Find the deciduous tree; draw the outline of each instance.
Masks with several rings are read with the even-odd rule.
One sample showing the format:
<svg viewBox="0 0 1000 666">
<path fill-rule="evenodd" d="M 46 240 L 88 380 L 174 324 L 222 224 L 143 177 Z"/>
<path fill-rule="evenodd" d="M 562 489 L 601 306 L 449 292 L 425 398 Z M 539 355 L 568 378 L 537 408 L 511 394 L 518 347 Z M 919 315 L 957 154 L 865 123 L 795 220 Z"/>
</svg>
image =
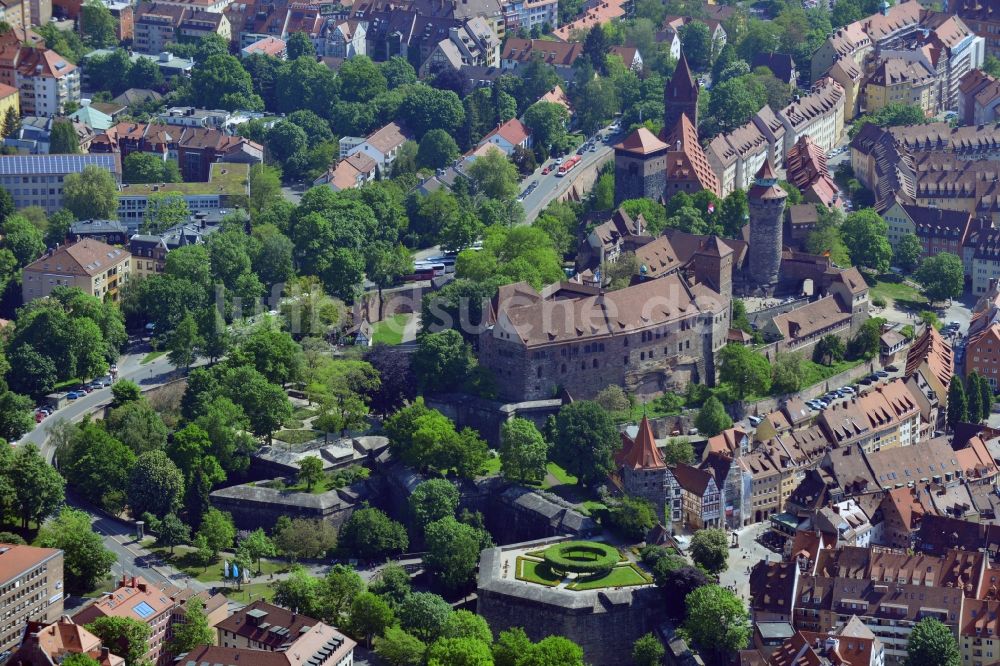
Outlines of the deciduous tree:
<svg viewBox="0 0 1000 666">
<path fill-rule="evenodd" d="M 354 511 L 341 528 L 339 535 L 340 546 L 348 552 L 366 560 L 379 559 L 392 554 L 402 552 L 408 547 L 409 541 L 404 527 L 399 523 L 389 518 L 385 513 L 378 509 L 366 507 Z"/>
<path fill-rule="evenodd" d="M 954 254 L 943 252 L 926 258 L 917 270 L 914 277 L 922 285 L 924 293 L 932 303 L 962 296 L 964 288 L 964 271 L 962 260 Z"/>
<path fill-rule="evenodd" d="M 937 619 L 925 617 L 913 629 L 907 641 L 907 655 L 906 662 L 907 666 L 921 666 L 927 664 L 933 664 L 937 666 L 958 666 L 961 662 L 961 658 L 957 643 L 951 630 Z"/>
<path fill-rule="evenodd" d="M 692 558 L 696 564 L 701 566 L 711 573 L 717 574 L 725 571 L 728 566 L 728 539 L 724 530 L 711 528 L 697 531 L 691 539 L 690 550 Z"/>
<path fill-rule="evenodd" d="M 69 591 L 75 594 L 81 594 L 92 591 L 111 572 L 111 568 L 117 559 L 114 553 L 106 548 L 100 535 L 96 534 L 93 529 L 90 516 L 85 512 L 64 507 L 60 514 L 41 527 L 38 537 L 38 545 L 63 550 L 63 571 Z"/>
<path fill-rule="evenodd" d="M 143 666 L 147 663 L 148 643 L 151 633 L 150 625 L 128 617 L 112 616 L 100 617 L 86 625 L 86 629 L 98 637 L 103 645 L 109 649 L 111 653 L 124 658 L 126 666 Z"/>
<path fill-rule="evenodd" d="M 704 651 L 719 654 L 731 653 L 743 649 L 747 644 L 750 631 L 748 613 L 742 601 L 731 592 L 717 585 L 705 585 L 691 592 L 685 599 L 687 613 L 684 627 L 695 642 Z"/>
<path fill-rule="evenodd" d="M 695 424 L 701 434 L 708 437 L 714 436 L 732 426 L 732 421 L 721 402 L 716 396 L 711 396 L 705 402 L 699 411 L 695 420 Z"/>
<path fill-rule="evenodd" d="M 594 485 L 601 482 L 613 467 L 612 453 L 620 446 L 620 437 L 608 414 L 596 402 L 580 401 L 562 407 L 557 417 L 552 453 L 554 460 L 568 472 L 580 478 L 582 482 L 588 485 Z"/>
<path fill-rule="evenodd" d="M 118 187 L 110 172 L 95 165 L 88 165 L 79 173 L 67 174 L 63 182 L 63 204 L 78 219 L 113 219 L 118 210 Z"/>
<path fill-rule="evenodd" d="M 528 483 L 539 483 L 545 478 L 549 446 L 535 425 L 530 421 L 520 418 L 516 418 L 504 423 L 501 429 L 501 447 L 500 451 L 501 471 L 504 477 L 512 481 Z"/>
</svg>

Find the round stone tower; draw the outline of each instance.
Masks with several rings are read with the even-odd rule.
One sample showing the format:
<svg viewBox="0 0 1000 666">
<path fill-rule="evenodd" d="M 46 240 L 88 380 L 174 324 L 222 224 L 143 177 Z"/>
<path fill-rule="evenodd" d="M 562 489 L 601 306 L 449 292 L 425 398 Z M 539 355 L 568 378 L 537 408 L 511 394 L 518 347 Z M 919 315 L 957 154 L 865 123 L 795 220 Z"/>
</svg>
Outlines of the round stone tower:
<svg viewBox="0 0 1000 666">
<path fill-rule="evenodd" d="M 779 185 L 769 158 L 763 164 L 756 175 L 756 179 L 748 194 L 750 215 L 749 260 L 749 276 L 751 285 L 768 293 L 772 292 L 779 279 L 783 238 L 783 213 L 787 194 Z"/>
</svg>

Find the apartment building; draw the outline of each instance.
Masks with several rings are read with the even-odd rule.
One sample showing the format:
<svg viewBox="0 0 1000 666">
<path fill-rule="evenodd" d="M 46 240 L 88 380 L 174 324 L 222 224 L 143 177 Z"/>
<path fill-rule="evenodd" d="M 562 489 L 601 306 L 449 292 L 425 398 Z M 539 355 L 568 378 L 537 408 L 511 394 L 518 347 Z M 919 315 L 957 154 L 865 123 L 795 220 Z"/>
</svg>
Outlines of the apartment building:
<svg viewBox="0 0 1000 666">
<path fill-rule="evenodd" d="M 395 122 L 391 122 L 366 137 L 342 137 L 339 142 L 340 160 L 360 151 L 375 161 L 380 171 L 387 175 L 403 144 L 412 138 L 411 134 Z"/>
<path fill-rule="evenodd" d="M 986 53 L 1000 58 L 1000 10 L 992 0 L 951 0 L 947 4 L 949 10 L 957 14 L 977 35 L 983 39 Z"/>
<path fill-rule="evenodd" d="M 45 48 L 43 39 L 31 31 L 13 29 L 0 36 L 0 83 L 18 89 L 21 115 L 51 116 L 60 115 L 67 106 L 80 101 L 80 73 L 77 67 L 53 51 Z"/>
<path fill-rule="evenodd" d="M 56 621 L 62 613 L 64 603 L 63 580 L 63 554 L 61 550 L 9 544 L 0 544 L 0 616 L 0 652 L 10 651 L 18 646 L 30 622 L 36 621 L 48 623 Z"/>
<path fill-rule="evenodd" d="M 809 135 L 815 144 L 825 152 L 832 150 L 838 143 L 844 128 L 844 112 L 846 100 L 844 88 L 830 77 L 824 77 L 813 83 L 810 92 L 782 109 L 778 116 L 785 128 L 783 153 L 787 154 L 803 135 Z"/>
<path fill-rule="evenodd" d="M 55 622 L 29 622 L 22 643 L 7 663 L 13 666 L 50 666 L 61 663 L 69 655 L 85 655 L 93 659 L 101 666 L 125 666 L 125 659 L 111 653 L 109 648 L 103 646 L 101 640 L 81 625 L 77 624 L 68 616 L 63 615 Z"/>
<path fill-rule="evenodd" d="M 901 378 L 886 384 L 879 385 L 859 396 L 835 402 L 819 414 L 817 422 L 835 448 L 850 448 L 857 443 L 866 453 L 916 444 L 919 440 L 920 411 L 917 403 L 906 384 Z"/>
<path fill-rule="evenodd" d="M 891 104 L 904 104 L 918 107 L 928 116 L 935 115 L 939 109 L 939 101 L 936 71 L 920 60 L 913 61 L 900 58 L 886 58 L 881 62 L 867 81 L 865 87 L 865 108 L 867 113 L 874 113 Z"/>
<path fill-rule="evenodd" d="M 208 654 L 228 656 L 222 660 L 214 658 L 194 659 L 194 663 L 218 663 L 236 666 L 240 663 L 285 666 L 307 663 L 317 666 L 351 666 L 356 643 L 332 627 L 318 620 L 263 601 L 258 600 L 238 611 L 217 625 L 219 648 L 209 648 Z M 289 659 L 289 655 L 299 655 L 295 660 Z M 187 659 L 193 659 L 190 653 Z"/>
<path fill-rule="evenodd" d="M 501 57 L 500 63 L 501 69 L 513 71 L 537 59 L 553 67 L 563 80 L 567 83 L 572 82 L 574 78 L 573 64 L 583 53 L 583 47 L 581 43 L 565 43 L 539 39 L 535 40 L 516 38 L 512 37 L 506 41 Z"/>
<path fill-rule="evenodd" d="M 915 29 L 919 23 L 924 10 L 920 3 L 915 0 L 909 0 L 885 9 L 881 12 L 847 25 L 834 31 L 813 55 L 811 63 L 812 80 L 818 80 L 842 57 L 850 57 L 858 67 L 863 67 L 866 58 L 872 51 L 875 45 L 887 40 L 898 34 Z"/>
<path fill-rule="evenodd" d="M 554 29 L 559 27 L 558 14 L 558 0 L 508 0 L 502 4 L 506 31 L 516 32 L 521 29 L 529 31 L 536 27 L 548 26 Z"/>
<path fill-rule="evenodd" d="M 348 59 L 357 55 L 367 55 L 366 35 L 367 31 L 365 23 L 354 20 L 329 20 L 325 27 L 324 55 L 330 57 Z"/>
<path fill-rule="evenodd" d="M 117 300 L 119 291 L 130 275 L 130 254 L 126 249 L 110 246 L 96 239 L 85 238 L 72 244 L 60 246 L 47 252 L 40 258 L 22 269 L 22 295 L 24 303 L 48 296 L 55 287 L 62 286 L 79 288 L 89 295 L 104 299 Z"/>
<path fill-rule="evenodd" d="M 973 216 L 967 211 L 957 211 L 923 207 L 904 203 L 897 199 L 890 208 L 884 211 L 881 215 L 889 227 L 889 241 L 895 248 L 905 235 L 914 234 L 921 243 L 923 258 L 945 252 L 961 257 L 973 227 Z"/>
<path fill-rule="evenodd" d="M 0 156 L 0 186 L 11 194 L 16 208 L 22 208 L 30 206 L 41 206 L 49 215 L 63 207 L 63 183 L 65 176 L 71 173 L 81 173 L 86 166 L 92 165 L 110 171 L 116 180 L 120 182 L 121 176 L 120 162 L 115 155 L 100 155 L 75 154 L 71 155 L 16 155 Z"/>
<path fill-rule="evenodd" d="M 487 20 L 481 17 L 475 17 L 462 21 L 459 25 L 449 28 L 447 38 L 438 41 L 419 69 L 420 76 L 430 77 L 446 69 L 459 70 L 464 66 L 472 66 L 495 67 L 499 66 L 500 42 Z"/>
<path fill-rule="evenodd" d="M 798 188 L 806 202 L 831 207 L 837 205 L 839 198 L 839 190 L 830 173 L 827 164 L 826 152 L 812 140 L 810 135 L 802 135 L 786 156 L 786 179 Z"/>
<path fill-rule="evenodd" d="M 958 115 L 962 123 L 966 125 L 978 125 L 995 124 L 1000 118 L 1000 82 L 995 77 L 980 70 L 972 70 L 964 76 L 959 85 L 958 108 Z"/>
<path fill-rule="evenodd" d="M 190 210 L 207 213 L 247 206 L 249 193 L 249 164 L 240 164 L 217 163 L 211 165 L 208 182 L 195 182 L 148 184 L 124 184 L 120 190 L 118 200 L 118 219 L 133 233 L 137 232 L 145 216 L 151 200 L 155 201 L 157 197 L 174 195 L 182 197 Z"/>
</svg>

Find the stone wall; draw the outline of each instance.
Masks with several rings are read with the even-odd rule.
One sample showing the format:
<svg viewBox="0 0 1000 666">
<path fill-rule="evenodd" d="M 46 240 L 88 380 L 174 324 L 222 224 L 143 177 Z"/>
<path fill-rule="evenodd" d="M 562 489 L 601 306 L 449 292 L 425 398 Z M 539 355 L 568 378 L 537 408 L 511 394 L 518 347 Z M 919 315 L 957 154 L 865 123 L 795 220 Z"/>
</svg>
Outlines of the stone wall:
<svg viewBox="0 0 1000 666">
<path fill-rule="evenodd" d="M 477 430 L 484 439 L 493 447 L 498 447 L 500 443 L 500 429 L 505 422 L 515 417 L 524 418 L 531 421 L 540 429 L 545 426 L 548 416 L 557 414 L 563 403 L 560 399 L 538 400 L 515 403 L 505 403 L 458 393 L 454 394 L 443 394 L 425 397 L 425 404 L 430 408 L 436 409 L 455 421 L 459 428 L 470 427 Z"/>
<path fill-rule="evenodd" d="M 747 415 L 755 415 L 762 416 L 779 408 L 793 395 L 800 398 L 804 401 L 819 397 L 828 391 L 848 384 L 871 373 L 874 367 L 873 362 L 866 362 L 831 377 L 813 386 L 804 388 L 795 394 L 766 398 L 752 403 L 733 403 L 730 407 L 730 411 L 738 411 L 734 418 L 742 418 Z"/>
<path fill-rule="evenodd" d="M 784 199 L 765 200 L 751 199 L 749 203 L 750 211 L 750 243 L 748 263 L 751 280 L 758 287 L 772 287 L 778 283 L 781 263 Z"/>
<path fill-rule="evenodd" d="M 577 592 L 499 578 L 501 548 L 494 548 L 482 552 L 480 564 L 477 613 L 485 618 L 495 634 L 514 627 L 521 627 L 534 642 L 551 635 L 561 635 L 581 645 L 587 663 L 593 666 L 616 666 L 628 662 L 634 641 L 657 626 L 664 618 L 664 600 L 659 588 L 648 586 Z"/>
<path fill-rule="evenodd" d="M 666 183 L 666 152 L 645 156 L 615 151 L 615 205 L 619 205 L 622 201 L 638 198 L 649 198 L 657 201 L 662 198 Z"/>
</svg>

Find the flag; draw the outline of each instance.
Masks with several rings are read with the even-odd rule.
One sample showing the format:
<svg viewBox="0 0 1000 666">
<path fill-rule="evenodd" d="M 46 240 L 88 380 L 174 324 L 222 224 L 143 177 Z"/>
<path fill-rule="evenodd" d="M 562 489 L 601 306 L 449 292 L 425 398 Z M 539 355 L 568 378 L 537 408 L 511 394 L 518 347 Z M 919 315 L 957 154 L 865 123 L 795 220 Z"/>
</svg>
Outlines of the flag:
<svg viewBox="0 0 1000 666">
<path fill-rule="evenodd" d="M 224 578 L 229 578 L 229 564 L 227 559 L 225 562 L 224 560 Z"/>
</svg>

